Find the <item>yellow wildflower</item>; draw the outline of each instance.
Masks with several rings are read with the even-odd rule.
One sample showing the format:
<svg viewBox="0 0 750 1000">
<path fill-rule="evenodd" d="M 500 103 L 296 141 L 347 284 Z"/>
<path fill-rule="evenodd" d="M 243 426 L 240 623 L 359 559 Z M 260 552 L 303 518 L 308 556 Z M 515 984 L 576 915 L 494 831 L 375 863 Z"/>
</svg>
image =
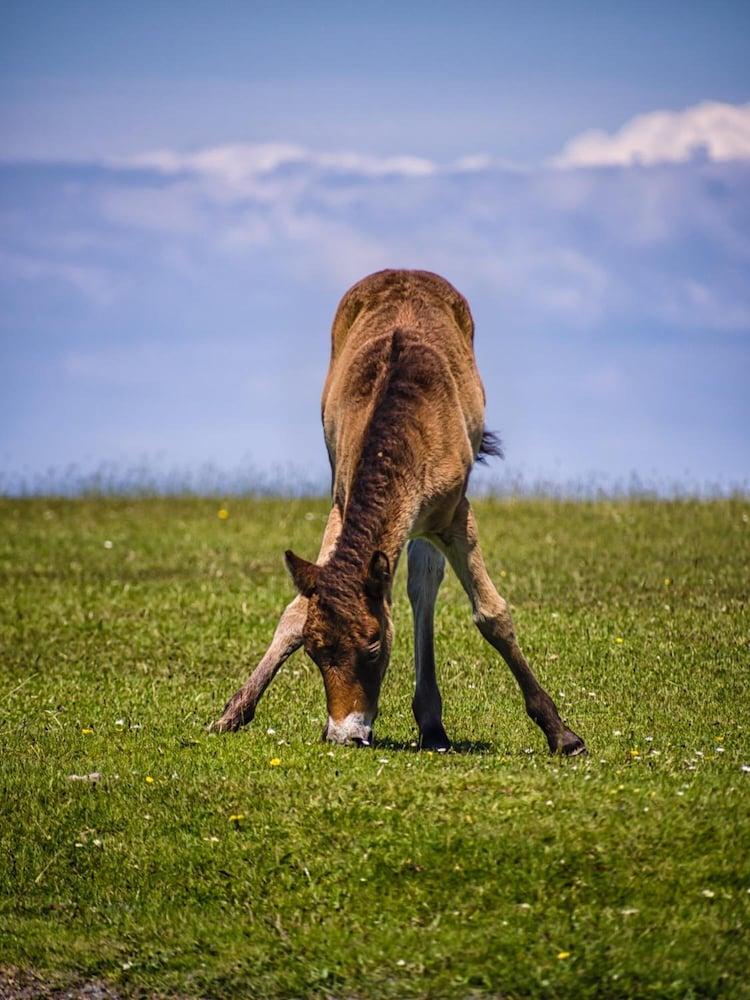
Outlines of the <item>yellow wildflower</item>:
<svg viewBox="0 0 750 1000">
<path fill-rule="evenodd" d="M 146 783 L 149 784 L 153 784 L 155 780 L 151 775 L 147 775 L 145 779 Z"/>
<path fill-rule="evenodd" d="M 218 511 L 217 515 L 219 519 L 223 520 L 227 520 L 229 516 L 229 511 L 225 507 L 221 507 Z"/>
<path fill-rule="evenodd" d="M 560 960 L 564 960 L 570 957 L 571 953 L 567 951 L 560 951 L 557 955 L 557 959 Z"/>
<path fill-rule="evenodd" d="M 233 814 L 229 816 L 229 822 L 238 823 L 245 819 L 245 814 L 239 813 L 237 814 Z"/>
<path fill-rule="evenodd" d="M 270 760 L 270 766 L 275 767 L 281 765 L 281 759 L 277 757 L 275 757 Z"/>
<path fill-rule="evenodd" d="M 94 733 L 94 730 L 91 728 L 82 728 L 81 733 L 85 735 L 90 735 Z"/>
<path fill-rule="evenodd" d="M 640 751 L 637 749 L 631 749 L 629 752 L 631 757 L 635 758 L 640 757 Z"/>
<path fill-rule="evenodd" d="M 616 644 L 621 644 L 625 643 L 623 638 L 618 636 L 614 640 Z"/>
</svg>

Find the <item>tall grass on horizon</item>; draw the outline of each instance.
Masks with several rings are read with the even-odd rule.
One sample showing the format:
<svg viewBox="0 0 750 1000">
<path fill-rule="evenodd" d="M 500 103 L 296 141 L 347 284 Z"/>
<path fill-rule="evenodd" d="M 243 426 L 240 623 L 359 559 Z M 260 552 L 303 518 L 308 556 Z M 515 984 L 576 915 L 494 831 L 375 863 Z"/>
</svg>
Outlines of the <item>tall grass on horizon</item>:
<svg viewBox="0 0 750 1000">
<path fill-rule="evenodd" d="M 223 467 L 209 461 L 195 465 L 179 465 L 155 458 L 145 458 L 133 463 L 105 462 L 92 466 L 70 464 L 41 471 L 0 471 L 0 496 L 12 498 L 35 497 L 212 497 L 283 498 L 324 497 L 330 494 L 330 473 L 322 466 L 303 467 L 293 462 L 262 468 L 247 460 L 232 468 Z M 750 496 L 750 479 L 719 481 L 694 477 L 687 473 L 680 479 L 672 479 L 654 474 L 645 475 L 634 471 L 627 476 L 617 477 L 594 471 L 581 478 L 530 472 L 519 466 L 494 464 L 491 468 L 475 467 L 470 485 L 470 495 L 483 498 L 506 497 L 586 500 L 607 499 L 718 499 Z"/>
</svg>

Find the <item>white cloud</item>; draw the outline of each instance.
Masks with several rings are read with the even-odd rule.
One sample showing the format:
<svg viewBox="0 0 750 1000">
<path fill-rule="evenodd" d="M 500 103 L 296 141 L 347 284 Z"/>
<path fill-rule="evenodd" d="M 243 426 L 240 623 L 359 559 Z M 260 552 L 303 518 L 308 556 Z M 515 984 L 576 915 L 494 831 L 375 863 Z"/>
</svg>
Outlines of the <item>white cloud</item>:
<svg viewBox="0 0 750 1000">
<path fill-rule="evenodd" d="M 750 104 L 737 105 L 715 102 L 703 102 L 679 112 L 656 111 L 636 116 L 613 134 L 600 130 L 589 130 L 569 141 L 554 162 L 557 166 L 569 168 L 594 166 L 675 163 L 689 161 L 697 156 L 716 161 L 750 159 Z"/>
<path fill-rule="evenodd" d="M 0 209 L 0 278 L 4 303 L 0 334 L 13 346 L 0 391 L 14 400 L 15 423 L 0 428 L 0 446 L 41 468 L 49 463 L 163 452 L 173 461 L 197 462 L 205 454 L 231 467 L 247 448 L 267 469 L 283 455 L 306 465 L 324 459 L 316 420 L 332 310 L 346 286 L 364 274 L 385 266 L 424 267 L 447 275 L 469 298 L 478 324 L 477 348 L 489 399 L 488 424 L 502 431 L 511 459 L 562 478 L 596 467 L 621 475 L 631 467 L 677 477 L 688 466 L 736 479 L 747 463 L 747 368 L 750 327 L 750 227 L 750 160 L 687 160 L 652 169 L 512 169 L 477 156 L 441 166 L 414 158 L 378 158 L 276 145 L 218 147 L 190 153 L 165 152 L 98 167 L 52 164 L 0 169 L 7 195 Z"/>
<path fill-rule="evenodd" d="M 380 177 L 390 175 L 420 177 L 431 175 L 438 170 L 436 164 L 427 159 L 410 155 L 379 157 L 353 152 L 316 152 L 296 145 L 272 143 L 268 144 L 234 144 L 210 148 L 192 153 L 183 153 L 167 150 L 148 152 L 113 162 L 118 166 L 153 169 L 165 174 L 173 174 L 186 172 L 212 176 L 229 184 L 241 184 L 253 178 L 272 173 L 282 167 L 300 165 L 335 172 L 354 173 L 367 177 Z M 486 164 L 486 158 L 465 158 L 460 163 L 460 169 L 475 169 Z"/>
<path fill-rule="evenodd" d="M 129 158 L 91 173 L 80 167 L 55 165 L 7 174 L 17 187 L 16 208 L 5 215 L 5 251 L 16 264 L 4 268 L 8 282 L 42 283 L 53 276 L 85 298 L 122 306 L 134 293 L 173 311 L 189 285 L 189 299 L 221 293 L 222 303 L 287 287 L 320 288 L 332 295 L 363 274 L 387 266 L 424 267 L 444 273 L 470 294 L 491 297 L 519 327 L 538 328 L 562 324 L 571 329 L 602 329 L 613 322 L 689 329 L 748 330 L 750 298 L 744 276 L 750 255 L 747 233 L 749 160 L 672 162 L 658 170 L 512 169 L 486 157 L 470 156 L 442 166 L 416 157 L 377 158 L 364 154 L 313 151 L 290 144 L 220 146 L 187 153 L 169 150 Z M 725 144 L 712 150 L 719 159 L 730 149 Z"/>
</svg>

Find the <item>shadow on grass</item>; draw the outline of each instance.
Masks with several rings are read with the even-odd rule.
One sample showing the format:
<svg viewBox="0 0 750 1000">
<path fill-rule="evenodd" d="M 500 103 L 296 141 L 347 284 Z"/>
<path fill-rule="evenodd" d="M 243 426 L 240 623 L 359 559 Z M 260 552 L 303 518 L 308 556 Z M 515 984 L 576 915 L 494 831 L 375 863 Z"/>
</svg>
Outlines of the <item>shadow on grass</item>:
<svg viewBox="0 0 750 1000">
<path fill-rule="evenodd" d="M 450 753 L 462 754 L 485 755 L 497 753 L 497 749 L 494 744 L 484 741 L 473 741 L 459 740 L 452 743 Z M 414 753 L 423 752 L 416 741 L 401 741 L 376 737 L 374 744 L 375 749 L 379 751 L 384 750 L 392 752 L 403 752 Z"/>
</svg>

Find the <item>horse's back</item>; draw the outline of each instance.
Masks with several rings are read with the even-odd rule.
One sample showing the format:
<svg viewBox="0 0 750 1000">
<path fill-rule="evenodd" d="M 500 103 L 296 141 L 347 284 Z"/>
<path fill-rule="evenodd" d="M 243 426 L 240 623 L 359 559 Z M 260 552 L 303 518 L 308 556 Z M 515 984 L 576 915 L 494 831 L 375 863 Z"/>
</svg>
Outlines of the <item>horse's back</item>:
<svg viewBox="0 0 750 1000">
<path fill-rule="evenodd" d="M 398 328 L 410 329 L 427 335 L 436 333 L 444 340 L 456 336 L 470 347 L 473 343 L 474 325 L 470 309 L 466 300 L 447 280 L 429 271 L 389 269 L 374 273 L 358 281 L 346 292 L 338 306 L 332 328 L 331 359 L 333 363 L 348 341 L 375 338 Z"/>
<path fill-rule="evenodd" d="M 412 401 L 409 415 L 425 426 L 434 427 L 432 452 L 457 451 L 456 460 L 463 466 L 477 454 L 481 442 L 484 417 L 484 391 L 476 368 L 473 349 L 473 319 L 466 299 L 444 278 L 426 271 L 386 270 L 368 276 L 353 286 L 342 298 L 333 323 L 331 360 L 322 400 L 324 431 L 333 468 L 357 455 L 381 388 L 395 365 Z M 405 412 L 398 414 L 401 420 L 410 419 Z"/>
<path fill-rule="evenodd" d="M 346 403 L 347 387 L 352 385 L 354 372 L 362 371 L 366 378 L 358 380 L 366 393 L 368 383 L 375 392 L 384 361 L 388 358 L 390 338 L 396 330 L 406 331 L 411 342 L 421 344 L 425 352 L 433 354 L 442 360 L 446 378 L 454 381 L 467 406 L 473 407 L 478 393 L 483 407 L 484 394 L 475 363 L 473 347 L 474 323 L 467 301 L 447 280 L 431 272 L 415 270 L 383 270 L 362 279 L 349 289 L 339 304 L 332 327 L 331 358 L 322 401 L 324 414 L 331 394 L 339 404 Z M 360 391 L 354 393 L 359 405 L 362 395 Z"/>
</svg>

